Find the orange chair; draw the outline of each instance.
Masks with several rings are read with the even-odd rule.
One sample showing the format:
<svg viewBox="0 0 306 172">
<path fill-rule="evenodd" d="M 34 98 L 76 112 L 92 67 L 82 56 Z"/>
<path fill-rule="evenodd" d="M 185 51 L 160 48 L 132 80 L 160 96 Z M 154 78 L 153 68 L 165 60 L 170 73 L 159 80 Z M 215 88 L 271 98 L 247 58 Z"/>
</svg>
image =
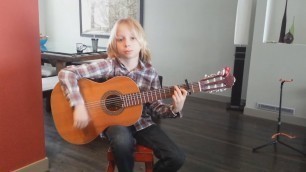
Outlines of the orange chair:
<svg viewBox="0 0 306 172">
<path fill-rule="evenodd" d="M 144 162 L 145 164 L 145 166 L 146 172 L 153 172 L 154 157 L 152 149 L 148 148 L 144 146 L 138 145 L 136 145 L 136 149 L 134 155 L 134 161 L 137 162 Z M 107 155 L 108 163 L 107 172 L 114 172 L 115 170 L 115 163 L 113 154 L 111 150 L 109 147 Z"/>
</svg>

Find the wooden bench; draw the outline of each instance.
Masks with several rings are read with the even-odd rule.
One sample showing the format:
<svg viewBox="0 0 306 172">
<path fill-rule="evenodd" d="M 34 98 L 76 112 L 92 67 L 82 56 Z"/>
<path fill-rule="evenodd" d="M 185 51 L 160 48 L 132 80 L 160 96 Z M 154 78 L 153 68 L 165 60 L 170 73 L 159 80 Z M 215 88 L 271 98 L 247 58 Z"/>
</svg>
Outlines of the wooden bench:
<svg viewBox="0 0 306 172">
<path fill-rule="evenodd" d="M 50 102 L 51 94 L 53 89 L 58 82 L 58 76 L 54 76 L 50 77 L 42 78 L 42 86 L 43 98 L 46 98 L 46 109 L 49 113 L 51 111 L 51 107 Z"/>
</svg>

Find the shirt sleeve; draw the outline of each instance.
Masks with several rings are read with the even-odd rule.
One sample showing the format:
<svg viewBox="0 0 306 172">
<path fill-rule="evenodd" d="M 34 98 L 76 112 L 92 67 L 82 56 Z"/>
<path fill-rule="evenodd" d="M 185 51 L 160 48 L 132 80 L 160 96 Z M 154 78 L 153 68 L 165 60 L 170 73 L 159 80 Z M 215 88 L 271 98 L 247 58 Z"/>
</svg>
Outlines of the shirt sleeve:
<svg viewBox="0 0 306 172">
<path fill-rule="evenodd" d="M 106 75 L 111 72 L 113 68 L 113 64 L 111 60 L 101 60 L 103 61 L 80 65 L 76 66 L 75 65 L 69 66 L 61 70 L 58 74 L 59 79 L 61 86 L 62 89 L 65 95 L 69 100 L 70 102 L 70 106 L 75 106 L 80 104 L 84 104 L 84 100 L 80 92 L 80 89 L 78 84 L 78 80 L 82 78 L 90 78 L 94 79 L 96 78 L 100 78 Z"/>
</svg>

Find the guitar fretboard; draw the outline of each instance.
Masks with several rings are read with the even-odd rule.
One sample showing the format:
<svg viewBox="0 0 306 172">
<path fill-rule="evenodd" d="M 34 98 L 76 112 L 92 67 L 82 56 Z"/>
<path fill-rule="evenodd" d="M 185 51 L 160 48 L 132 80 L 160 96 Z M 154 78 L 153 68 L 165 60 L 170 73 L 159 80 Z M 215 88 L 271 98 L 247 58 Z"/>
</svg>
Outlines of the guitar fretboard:
<svg viewBox="0 0 306 172">
<path fill-rule="evenodd" d="M 171 98 L 174 93 L 174 86 L 170 86 L 172 87 L 166 87 L 154 90 L 142 92 L 138 92 L 121 95 L 117 95 L 111 96 L 101 102 L 103 105 L 109 108 L 111 107 L 115 107 L 115 109 L 128 107 L 133 106 L 164 99 Z M 210 93 L 216 91 L 222 91 L 232 86 L 234 81 L 234 78 L 229 75 L 222 74 L 218 74 L 216 75 L 212 75 L 207 77 L 197 82 L 188 83 L 186 80 L 186 84 L 178 85 L 178 87 L 187 90 L 189 94 L 200 92 L 208 92 Z M 224 78 L 229 77 L 228 81 Z"/>
<path fill-rule="evenodd" d="M 170 87 L 167 87 L 150 91 L 143 92 L 137 93 L 128 94 L 120 96 L 123 104 L 122 105 L 123 107 L 127 107 L 141 104 L 158 100 L 162 100 L 164 99 L 171 98 L 174 92 L 174 86 Z M 201 92 L 200 82 L 194 82 L 194 83 L 190 83 L 188 87 L 187 86 L 186 84 L 177 86 L 180 88 L 183 88 L 190 91 L 192 93 Z"/>
</svg>

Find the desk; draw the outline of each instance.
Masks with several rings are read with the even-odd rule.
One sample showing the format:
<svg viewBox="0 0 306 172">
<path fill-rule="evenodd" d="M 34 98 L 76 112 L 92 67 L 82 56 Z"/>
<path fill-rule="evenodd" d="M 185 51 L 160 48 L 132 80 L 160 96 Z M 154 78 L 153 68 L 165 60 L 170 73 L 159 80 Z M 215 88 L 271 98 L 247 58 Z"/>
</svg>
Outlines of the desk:
<svg viewBox="0 0 306 172">
<path fill-rule="evenodd" d="M 105 51 L 91 52 L 86 52 L 79 54 L 75 52 L 76 53 L 72 53 L 68 52 L 65 50 L 64 51 L 50 50 L 45 47 L 43 48 L 41 52 L 41 57 L 43 61 L 46 61 L 50 63 L 56 67 L 56 71 L 58 72 L 62 69 L 65 68 L 67 63 L 79 62 L 84 61 L 90 60 L 103 59 L 107 58 L 107 54 Z"/>
</svg>

